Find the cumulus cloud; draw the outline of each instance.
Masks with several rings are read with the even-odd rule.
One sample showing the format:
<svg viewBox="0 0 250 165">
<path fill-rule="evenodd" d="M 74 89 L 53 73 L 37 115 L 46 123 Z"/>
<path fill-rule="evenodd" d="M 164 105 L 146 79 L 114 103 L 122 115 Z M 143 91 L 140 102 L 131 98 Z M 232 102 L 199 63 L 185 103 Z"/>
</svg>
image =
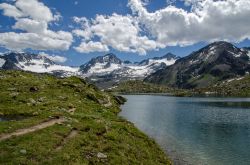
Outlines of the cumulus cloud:
<svg viewBox="0 0 250 165">
<path fill-rule="evenodd" d="M 104 43 L 99 42 L 95 42 L 91 41 L 86 43 L 84 42 L 83 42 L 78 46 L 73 48 L 77 51 L 81 53 L 99 52 L 105 52 L 109 51 L 109 50 L 108 46 L 103 44 Z"/>
<path fill-rule="evenodd" d="M 42 3 L 37 0 L 18 0 L 13 5 L 5 3 L 0 3 L 0 8 L 5 16 L 13 17 L 16 21 L 12 28 L 15 29 L 21 30 L 23 31 L 18 33 L 16 32 L 10 32 L 0 33 L 0 45 L 8 49 L 13 50 L 21 50 L 29 48 L 36 50 L 68 50 L 71 45 L 73 41 L 73 37 L 71 33 L 63 31 L 53 31 L 48 28 L 48 24 L 54 21 L 58 21 L 61 17 L 60 13 L 53 14 L 49 8 Z"/>
<path fill-rule="evenodd" d="M 83 41 L 79 47 L 89 45 L 87 42 L 94 38 L 98 38 L 98 45 L 105 45 L 105 51 L 108 46 L 119 51 L 128 52 L 132 52 L 142 54 L 146 54 L 146 51 L 156 49 L 157 45 L 155 41 L 151 40 L 145 35 L 141 35 L 140 31 L 141 31 L 137 21 L 132 16 L 128 15 L 124 16 L 116 14 L 112 14 L 111 16 L 97 15 L 95 19 L 89 20 L 85 18 L 74 18 L 74 21 L 82 25 L 82 29 L 77 29 L 72 32 L 77 36 L 82 37 Z M 81 49 L 75 49 L 78 51 Z"/>
<path fill-rule="evenodd" d="M 123 15 L 113 14 L 109 16 L 101 15 L 97 15 L 95 19 L 88 20 L 87 18 L 73 17 L 74 21 L 83 27 L 73 30 L 74 34 L 82 39 L 81 45 L 87 46 L 89 41 L 97 41 L 102 44 L 117 50 L 125 52 L 131 52 L 143 54 L 150 50 L 155 50 L 169 46 L 174 46 L 178 45 L 182 46 L 191 45 L 202 41 L 209 42 L 220 40 L 225 40 L 235 42 L 239 42 L 250 37 L 250 22 L 248 21 L 250 14 L 250 1 L 242 0 L 181 0 L 186 5 L 190 6 L 191 10 L 189 11 L 174 6 L 175 0 L 166 0 L 166 7 L 165 7 L 154 12 L 149 12 L 146 7 L 149 1 L 135 0 L 129 0 L 128 6 L 130 7 L 133 13 L 132 15 Z"/>
<path fill-rule="evenodd" d="M 250 23 L 248 20 L 250 15 L 250 1 L 242 0 L 183 0 L 186 5 L 191 5 L 191 11 L 185 11 L 185 10 L 171 5 L 159 10 L 152 12 L 148 12 L 145 6 L 141 0 L 130 0 L 129 5 L 135 15 L 142 26 L 145 26 L 148 31 L 155 39 L 159 43 L 168 46 L 183 45 L 181 46 L 190 45 L 201 41 L 205 41 L 209 42 L 219 40 L 225 40 L 229 41 L 238 42 L 250 38 L 250 29 L 249 31 Z"/>
<path fill-rule="evenodd" d="M 6 16 L 17 18 L 24 16 L 23 13 L 23 12 L 16 8 L 17 7 L 6 3 L 1 3 L 0 5 L 0 9 L 4 10 L 3 11 L 3 14 Z"/>
<path fill-rule="evenodd" d="M 44 52 L 39 52 L 39 55 L 47 58 L 57 63 L 63 63 L 67 61 L 67 58 L 65 57 L 60 56 L 56 55 L 50 55 Z"/>
<path fill-rule="evenodd" d="M 248 21 L 250 14 L 250 0 L 180 0 L 186 5 L 190 7 L 190 11 L 174 6 L 176 0 L 166 0 L 166 6 L 153 12 L 147 11 L 147 5 L 151 2 L 148 0 L 129 0 L 128 5 L 132 9 L 132 14 L 122 15 L 117 14 L 107 15 L 98 15 L 94 18 L 88 19 L 84 17 L 72 17 L 76 25 L 72 31 L 73 35 L 80 40 L 80 44 L 73 47 L 78 52 L 83 53 L 108 51 L 112 49 L 124 52 L 131 52 L 141 54 L 145 54 L 151 50 L 157 50 L 169 46 L 174 46 L 178 45 L 182 46 L 191 45 L 202 41 L 209 42 L 220 40 L 224 40 L 234 42 L 239 42 L 245 39 L 250 39 L 250 21 Z M 22 50 L 28 48 L 39 50 L 68 50 L 73 42 L 73 37 L 71 33 L 63 31 L 53 31 L 48 26 L 62 18 L 60 13 L 54 13 L 39 0 L 19 0 L 11 3 L 0 3 L 0 8 L 5 16 L 13 17 L 16 21 L 12 27 L 13 30 L 17 30 L 20 32 L 10 32 L 0 33 L 0 45 L 12 50 Z"/>
</svg>

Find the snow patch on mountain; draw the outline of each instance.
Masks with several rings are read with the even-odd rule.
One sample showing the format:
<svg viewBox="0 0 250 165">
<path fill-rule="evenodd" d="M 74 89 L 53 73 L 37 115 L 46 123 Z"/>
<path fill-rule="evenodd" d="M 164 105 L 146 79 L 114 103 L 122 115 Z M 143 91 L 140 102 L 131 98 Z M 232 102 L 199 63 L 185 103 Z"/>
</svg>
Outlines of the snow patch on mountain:
<svg viewBox="0 0 250 165">
<path fill-rule="evenodd" d="M 55 74 L 62 77 L 70 76 L 74 75 L 78 75 L 79 67 L 73 67 L 60 65 L 56 63 L 49 58 L 43 55 L 38 55 L 29 53 L 17 52 L 10 52 L 1 56 L 0 61 L 0 68 L 9 70 L 10 69 L 27 71 L 39 73 L 50 73 Z"/>
<path fill-rule="evenodd" d="M 250 59 L 250 52 L 249 50 L 247 54 L 249 57 Z"/>
<path fill-rule="evenodd" d="M 22 68 L 22 70 L 34 72 L 41 73 L 50 73 L 54 71 L 63 71 L 72 72 L 76 72 L 80 69 L 79 68 L 75 68 L 67 66 L 58 65 L 54 64 L 55 65 L 51 65 L 48 63 L 46 63 L 42 60 L 32 59 L 32 60 L 24 62 L 20 62 L 17 64 L 16 65 L 17 67 Z"/>
<path fill-rule="evenodd" d="M 158 59 L 160 60 L 149 59 L 149 65 L 156 63 L 160 63 L 158 64 L 163 63 L 167 65 L 167 66 L 171 65 L 175 63 L 176 59 L 173 59 L 173 58 L 169 60 L 167 59 Z"/>
<path fill-rule="evenodd" d="M 93 66 L 91 68 L 88 72 L 87 74 L 89 75 L 93 74 L 97 74 L 108 73 L 106 74 L 110 73 L 115 70 L 121 68 L 121 65 L 119 64 L 110 64 L 110 66 L 109 67 L 105 67 L 108 65 L 108 62 L 104 62 L 106 63 L 97 63 Z"/>
<path fill-rule="evenodd" d="M 0 59 L 0 67 L 2 67 L 5 63 L 7 61 L 1 58 Z"/>
<path fill-rule="evenodd" d="M 113 54 L 107 54 L 109 55 L 101 56 L 92 59 L 87 63 L 86 64 L 81 66 L 80 69 L 84 77 L 99 76 L 108 75 L 112 75 L 113 78 L 121 77 L 132 78 L 143 78 L 152 73 L 167 66 L 174 64 L 178 57 L 175 56 L 171 54 L 166 55 L 162 57 L 160 57 L 144 60 L 141 62 L 137 63 L 133 63 L 126 61 L 122 61 Z"/>
</svg>

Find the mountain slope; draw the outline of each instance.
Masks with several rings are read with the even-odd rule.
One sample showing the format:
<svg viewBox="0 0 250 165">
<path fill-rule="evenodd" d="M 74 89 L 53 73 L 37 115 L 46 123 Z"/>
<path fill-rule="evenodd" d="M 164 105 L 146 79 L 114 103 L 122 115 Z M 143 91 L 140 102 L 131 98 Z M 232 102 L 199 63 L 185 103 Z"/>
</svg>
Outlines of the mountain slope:
<svg viewBox="0 0 250 165">
<path fill-rule="evenodd" d="M 249 75 L 245 75 L 247 76 L 231 79 L 218 83 L 209 86 L 205 88 L 200 88 L 193 91 L 194 95 L 205 95 L 222 96 L 241 97 L 249 97 L 250 95 L 250 77 Z"/>
<path fill-rule="evenodd" d="M 46 57 L 42 55 L 38 55 L 29 53 L 11 52 L 12 53 L 7 53 L 1 56 L 0 57 L 0 68 L 6 70 L 21 70 L 39 73 L 51 73 L 65 77 L 66 76 L 78 75 L 77 74 L 79 68 L 60 65 L 55 63 L 55 62 Z"/>
<path fill-rule="evenodd" d="M 203 48 L 196 52 L 194 52 L 190 55 L 183 58 L 177 60 L 175 64 L 158 71 L 147 77 L 145 81 L 153 83 L 165 84 L 176 87 L 183 88 L 196 88 L 205 87 L 216 82 L 227 79 L 245 75 L 245 73 L 250 72 L 249 57 L 249 52 L 245 50 L 240 49 L 229 43 L 225 42 L 215 42 Z"/>
<path fill-rule="evenodd" d="M 170 53 L 162 57 L 160 57 L 144 60 L 140 62 L 134 63 L 127 61 L 123 61 L 118 58 L 113 54 L 108 54 L 91 59 L 90 61 L 80 67 L 80 72 L 84 77 L 88 77 L 89 79 L 93 81 L 99 86 L 105 87 L 106 86 L 110 87 L 114 83 L 126 80 L 137 79 L 143 79 L 150 74 L 156 72 L 156 71 L 164 68 L 169 65 L 171 65 L 180 57 L 178 57 Z"/>
</svg>

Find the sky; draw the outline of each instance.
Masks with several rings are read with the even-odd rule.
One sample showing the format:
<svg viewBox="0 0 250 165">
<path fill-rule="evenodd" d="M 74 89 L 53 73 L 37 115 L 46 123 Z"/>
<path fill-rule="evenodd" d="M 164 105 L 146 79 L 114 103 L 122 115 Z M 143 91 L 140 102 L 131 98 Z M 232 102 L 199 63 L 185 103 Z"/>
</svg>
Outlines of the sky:
<svg viewBox="0 0 250 165">
<path fill-rule="evenodd" d="M 249 19 L 250 15 L 250 0 L 39 0 L 0 0 L 0 53 L 11 51 L 26 51 L 46 55 L 56 62 L 73 66 L 79 66 L 94 57 L 109 53 L 113 53 L 123 60 L 138 61 L 157 56 L 162 56 L 169 52 L 182 57 L 187 55 L 212 42 L 222 40 L 234 43 L 238 47 L 250 46 L 250 23 Z"/>
</svg>

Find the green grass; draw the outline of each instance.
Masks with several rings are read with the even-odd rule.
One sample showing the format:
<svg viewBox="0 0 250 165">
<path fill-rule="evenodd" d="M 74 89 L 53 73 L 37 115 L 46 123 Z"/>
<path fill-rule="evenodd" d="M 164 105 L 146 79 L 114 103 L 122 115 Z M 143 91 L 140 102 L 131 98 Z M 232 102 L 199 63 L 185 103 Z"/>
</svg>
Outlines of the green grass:
<svg viewBox="0 0 250 165">
<path fill-rule="evenodd" d="M 116 86 L 112 89 L 110 90 L 113 92 L 124 93 L 128 94 L 145 93 L 164 93 L 173 94 L 178 91 L 177 90 L 166 86 L 160 85 L 144 82 L 140 80 L 130 80 L 128 81 L 122 82 L 117 85 L 119 86 Z"/>
<path fill-rule="evenodd" d="M 67 118 L 66 122 L 60 125 L 58 124 L 35 132 L 12 138 L 0 142 L 0 164 L 115 164 L 150 164 L 154 165 L 159 164 L 170 164 L 170 161 L 156 143 L 137 129 L 132 124 L 117 116 L 118 112 L 120 111 L 118 101 L 113 95 L 100 91 L 92 85 L 87 84 L 84 80 L 74 77 L 63 79 L 59 79 L 46 74 L 35 74 L 18 71 L 0 71 L 0 117 L 10 116 L 22 116 L 22 120 L 6 121 L 0 121 L 0 134 L 11 132 L 22 128 L 26 128 L 40 123 L 54 116 L 61 116 Z M 78 133 L 76 136 L 68 140 L 61 150 L 56 150 L 57 147 L 69 133 L 73 129 L 77 129 Z M 106 159 L 101 159 L 96 156 L 100 152 L 108 156 Z M 75 114 L 69 114 L 68 109 L 76 108 Z M 30 91 L 31 86 L 39 89 L 34 92 Z M 110 100 L 112 106 L 106 107 Z M 27 153 L 21 153 L 23 149 Z"/>
<path fill-rule="evenodd" d="M 192 92 L 196 95 L 199 94 L 203 94 L 210 93 L 211 95 L 226 96 L 245 97 L 249 97 L 250 95 L 250 76 L 246 76 L 243 78 L 237 79 L 230 81 L 225 81 L 214 84 L 204 88 L 196 89 Z"/>
</svg>

